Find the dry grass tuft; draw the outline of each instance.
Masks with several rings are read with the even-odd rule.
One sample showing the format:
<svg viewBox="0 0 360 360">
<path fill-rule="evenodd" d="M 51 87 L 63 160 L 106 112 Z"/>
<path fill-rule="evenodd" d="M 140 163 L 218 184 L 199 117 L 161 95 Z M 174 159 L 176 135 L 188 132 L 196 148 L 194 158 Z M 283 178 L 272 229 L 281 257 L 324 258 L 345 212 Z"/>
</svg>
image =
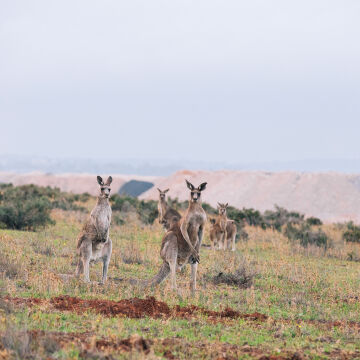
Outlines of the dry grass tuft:
<svg viewBox="0 0 360 360">
<path fill-rule="evenodd" d="M 135 264 L 140 265 L 144 263 L 144 261 L 141 255 L 141 252 L 137 244 L 133 242 L 130 242 L 122 251 L 121 255 L 122 261 L 126 264 Z"/>
<path fill-rule="evenodd" d="M 237 257 L 234 261 L 234 264 L 232 269 L 228 271 L 223 270 L 226 269 L 223 265 L 219 264 L 206 276 L 213 284 L 217 285 L 221 284 L 225 284 L 238 287 L 244 289 L 249 288 L 253 286 L 255 277 L 257 274 L 255 270 L 252 265 L 247 261 L 241 257 Z"/>
<path fill-rule="evenodd" d="M 12 279 L 18 278 L 24 274 L 24 272 L 21 264 L 14 260 L 12 260 L 4 254 L 0 254 L 0 273 L 7 278 Z"/>
</svg>

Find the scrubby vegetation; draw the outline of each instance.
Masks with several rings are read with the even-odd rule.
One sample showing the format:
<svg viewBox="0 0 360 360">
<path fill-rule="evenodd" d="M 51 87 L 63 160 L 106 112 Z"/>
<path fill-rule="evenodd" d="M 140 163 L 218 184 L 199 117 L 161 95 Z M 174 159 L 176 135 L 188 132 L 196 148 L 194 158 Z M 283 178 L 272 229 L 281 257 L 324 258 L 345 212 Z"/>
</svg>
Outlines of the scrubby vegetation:
<svg viewBox="0 0 360 360">
<path fill-rule="evenodd" d="M 345 224 L 345 230 L 343 236 L 345 240 L 345 241 L 350 242 L 356 243 L 360 243 L 360 227 L 356 225 L 352 222 L 347 222 L 349 223 Z"/>
<path fill-rule="evenodd" d="M 89 200 L 90 195 L 85 193 L 80 195 L 62 192 L 58 188 L 42 187 L 34 185 L 26 185 L 15 187 L 10 184 L 0 184 L 0 228 L 6 228 L 22 230 L 35 230 L 39 228 L 54 223 L 50 216 L 50 211 L 56 208 L 66 210 L 86 211 L 84 207 L 77 205 L 78 202 L 85 202 Z"/>
<path fill-rule="evenodd" d="M 55 208 L 51 195 L 45 197 L 50 204 L 49 213 L 53 222 L 32 232 L 7 229 L 0 230 L 0 358 L 37 359 L 120 359 L 134 358 L 199 359 L 206 358 L 219 359 L 360 359 L 360 319 L 359 296 L 360 246 L 358 242 L 345 239 L 344 231 L 356 232 L 355 224 L 323 225 L 279 208 L 265 214 L 252 209 L 230 209 L 229 216 L 236 218 L 248 235 L 247 241 L 239 241 L 235 252 L 227 251 L 213 251 L 207 247 L 201 247 L 198 277 L 198 290 L 194 298 L 190 297 L 188 286 L 190 271 L 188 266 L 178 274 L 178 294 L 171 291 L 169 281 L 164 281 L 160 286 L 144 289 L 132 284 L 131 279 L 149 279 L 157 272 L 162 262 L 159 255 L 161 241 L 164 231 L 155 219 L 156 202 L 142 202 L 136 199 L 113 196 L 113 220 L 110 233 L 113 243 L 113 253 L 110 264 L 108 282 L 102 287 L 95 282 L 88 284 L 73 278 L 66 280 L 58 274 L 73 274 L 76 266 L 76 239 L 87 214 Z M 91 209 L 95 201 L 92 196 L 83 204 L 79 196 L 72 204 Z M 91 268 L 90 279 L 98 279 L 102 264 L 94 264 Z M 209 225 L 205 229 L 204 244 L 209 245 Z M 209 213 L 217 210 L 206 207 Z M 178 203 L 180 212 L 184 204 Z M 140 211 L 147 215 L 141 218 Z"/>
<path fill-rule="evenodd" d="M 121 217 L 120 212 L 125 217 L 131 213 L 135 213 L 137 217 L 142 223 L 147 224 L 152 224 L 158 216 L 157 201 L 151 200 L 146 201 L 137 199 L 137 198 L 125 195 L 120 195 L 116 194 L 111 197 L 111 206 L 117 223 L 120 224 L 125 220 Z"/>
</svg>

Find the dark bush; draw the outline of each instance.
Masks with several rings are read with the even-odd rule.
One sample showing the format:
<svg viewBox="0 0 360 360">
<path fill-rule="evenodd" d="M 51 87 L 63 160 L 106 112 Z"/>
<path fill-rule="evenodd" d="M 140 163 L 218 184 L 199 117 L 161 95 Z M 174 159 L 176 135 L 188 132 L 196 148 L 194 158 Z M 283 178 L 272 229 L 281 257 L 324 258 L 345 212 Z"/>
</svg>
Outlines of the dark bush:
<svg viewBox="0 0 360 360">
<path fill-rule="evenodd" d="M 346 242 L 351 242 L 360 243 L 360 227 L 356 225 L 351 221 L 346 224 L 346 229 L 343 234 L 343 238 L 344 238 Z"/>
<path fill-rule="evenodd" d="M 240 224 L 245 223 L 251 226 L 258 226 L 262 228 L 266 227 L 263 217 L 259 211 L 251 208 L 249 209 L 244 208 L 241 210 L 231 206 L 228 206 L 227 210 L 227 214 L 228 218 L 235 221 L 235 222 Z"/>
<path fill-rule="evenodd" d="M 323 224 L 321 220 L 318 218 L 314 217 L 310 217 L 305 220 L 306 224 L 307 224 L 311 226 L 319 226 Z"/>
<path fill-rule="evenodd" d="M 286 226 L 284 233 L 289 239 L 295 242 L 299 242 L 301 246 L 306 247 L 309 245 L 315 245 L 321 247 L 327 248 L 329 245 L 329 241 L 328 237 L 322 230 L 318 229 L 314 232 L 309 225 L 303 223 L 299 226 L 295 226 L 289 223 Z"/>
<path fill-rule="evenodd" d="M 147 224 L 152 224 L 158 216 L 157 201 L 151 200 L 146 201 L 144 200 L 140 200 L 136 198 L 128 196 L 121 196 L 116 194 L 111 197 L 111 205 L 113 211 L 119 211 L 125 213 L 135 212 L 142 223 Z"/>
<path fill-rule="evenodd" d="M 53 223 L 50 217 L 50 213 L 52 206 L 50 200 L 35 187 L 26 185 L 26 186 L 15 187 L 11 186 L 2 186 L 0 190 L 0 227 L 21 230 L 33 230 Z"/>
<path fill-rule="evenodd" d="M 202 206 L 206 213 L 212 215 L 218 214 L 218 210 L 214 208 L 209 204 L 204 202 L 203 204 L 202 202 Z"/>
<path fill-rule="evenodd" d="M 188 208 L 189 202 L 190 201 L 186 200 L 182 202 L 179 201 L 178 198 L 173 199 L 170 197 L 168 197 L 168 202 L 169 206 L 177 210 L 178 211 L 186 210 Z"/>
<path fill-rule="evenodd" d="M 58 188 L 42 187 L 34 185 L 26 185 L 15 187 L 10 184 L 0 184 L 0 227 L 21 230 L 33 230 L 54 223 L 50 217 L 50 213 L 51 209 L 58 208 L 65 210 L 74 210 L 85 211 L 85 208 L 76 204 L 76 202 L 84 202 L 88 200 L 90 196 L 89 194 L 74 194 L 62 192 Z"/>
<path fill-rule="evenodd" d="M 284 224 L 301 224 L 304 220 L 304 215 L 293 211 L 289 211 L 284 208 L 275 205 L 275 210 L 266 210 L 263 216 L 266 227 L 274 229 L 280 232 Z"/>
</svg>

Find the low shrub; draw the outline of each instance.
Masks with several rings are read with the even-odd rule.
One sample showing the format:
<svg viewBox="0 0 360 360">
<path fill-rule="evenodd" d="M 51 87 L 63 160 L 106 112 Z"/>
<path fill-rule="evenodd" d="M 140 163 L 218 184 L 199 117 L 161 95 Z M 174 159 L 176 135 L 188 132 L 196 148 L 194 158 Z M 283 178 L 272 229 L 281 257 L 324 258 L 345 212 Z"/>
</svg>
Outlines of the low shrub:
<svg viewBox="0 0 360 360">
<path fill-rule="evenodd" d="M 110 198 L 112 209 L 114 211 L 119 211 L 125 213 L 135 212 L 142 223 L 147 224 L 152 224 L 158 216 L 157 201 L 151 200 L 146 201 L 144 200 L 140 200 L 136 198 L 124 195 L 123 196 L 116 194 Z M 118 219 L 121 219 L 121 214 L 117 214 Z"/>
<path fill-rule="evenodd" d="M 346 242 L 360 243 L 360 227 L 356 225 L 351 221 L 347 223 L 346 222 L 345 232 L 344 230 L 343 237 Z"/>
<path fill-rule="evenodd" d="M 311 226 L 319 226 L 323 224 L 321 220 L 318 218 L 314 217 L 310 217 L 305 220 L 306 224 L 307 224 Z"/>
<path fill-rule="evenodd" d="M 284 233 L 291 241 L 295 241 L 299 242 L 301 246 L 306 247 L 309 245 L 315 245 L 319 247 L 329 248 L 330 243 L 329 239 L 325 232 L 320 229 L 313 231 L 311 227 L 304 223 L 299 226 L 295 226 L 291 224 L 287 224 Z"/>
<path fill-rule="evenodd" d="M 87 211 L 84 207 L 78 205 L 77 202 L 84 202 L 88 200 L 90 196 L 89 194 L 74 194 L 62 192 L 58 188 L 42 187 L 34 185 L 26 185 L 14 187 L 12 184 L 0 184 L 0 227 L 5 228 L 21 230 L 35 230 L 40 227 L 43 227 L 49 224 L 54 224 L 54 222 L 50 217 L 50 211 L 55 208 L 59 208 L 65 210 L 70 210 Z"/>
</svg>

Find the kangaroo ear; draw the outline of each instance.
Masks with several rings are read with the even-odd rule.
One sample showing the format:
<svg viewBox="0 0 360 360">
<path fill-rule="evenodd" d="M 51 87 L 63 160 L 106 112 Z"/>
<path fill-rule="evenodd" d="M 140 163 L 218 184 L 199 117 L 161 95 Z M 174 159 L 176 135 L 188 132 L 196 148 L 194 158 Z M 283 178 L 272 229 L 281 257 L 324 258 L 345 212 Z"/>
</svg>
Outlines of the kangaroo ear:
<svg viewBox="0 0 360 360">
<path fill-rule="evenodd" d="M 217 205 L 218 203 L 218 207 L 221 207 L 221 205 L 218 201 Z"/>
<path fill-rule="evenodd" d="M 187 186 L 192 192 L 195 188 L 187 179 L 186 181 Z"/>
<path fill-rule="evenodd" d="M 104 185 L 104 184 L 103 180 L 101 176 L 97 176 L 97 180 L 99 185 Z"/>
<path fill-rule="evenodd" d="M 226 203 L 225 206 L 226 209 L 228 207 L 228 203 Z"/>
<path fill-rule="evenodd" d="M 206 182 L 202 183 L 200 186 L 199 184 L 198 190 L 201 191 L 205 190 L 207 183 L 208 182 Z"/>
<path fill-rule="evenodd" d="M 109 186 L 110 186 L 110 185 L 112 182 L 112 176 L 109 176 L 106 182 L 106 185 Z"/>
<path fill-rule="evenodd" d="M 167 193 L 169 191 L 169 187 L 168 189 L 164 190 L 164 193 Z"/>
<path fill-rule="evenodd" d="M 162 192 L 158 187 L 157 189 L 159 192 L 160 194 Z"/>
</svg>

